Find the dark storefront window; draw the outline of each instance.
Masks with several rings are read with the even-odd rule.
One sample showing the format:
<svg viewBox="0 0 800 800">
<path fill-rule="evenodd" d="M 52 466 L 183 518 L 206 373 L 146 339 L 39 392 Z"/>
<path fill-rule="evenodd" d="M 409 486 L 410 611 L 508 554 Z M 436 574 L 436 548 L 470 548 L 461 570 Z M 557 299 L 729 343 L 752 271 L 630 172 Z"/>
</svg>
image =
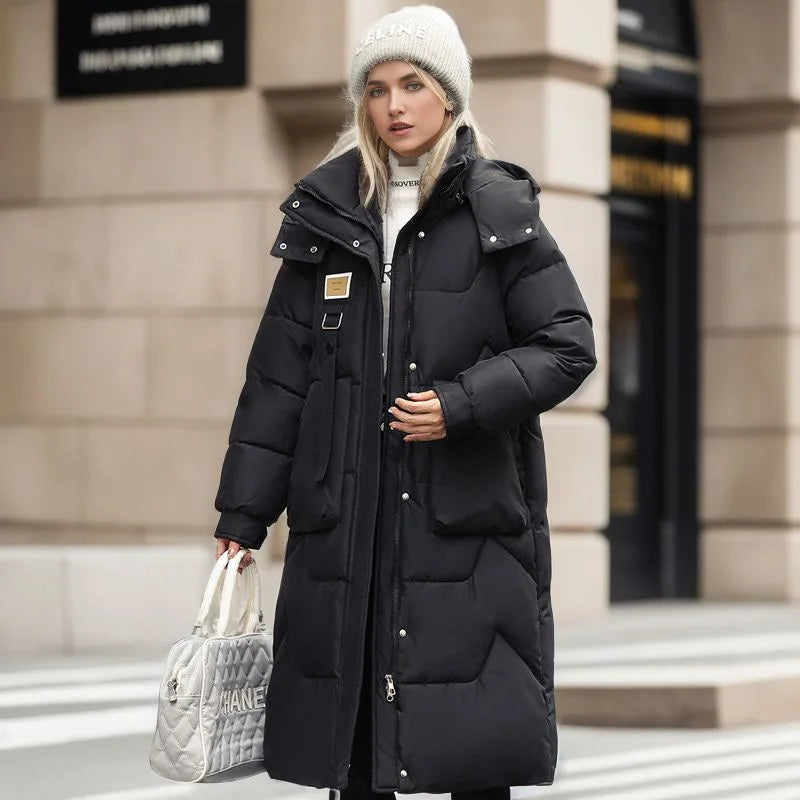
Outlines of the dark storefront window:
<svg viewBox="0 0 800 800">
<path fill-rule="evenodd" d="M 607 416 L 610 429 L 610 495 L 611 601 L 679 596 L 692 597 L 697 595 L 696 423 L 697 407 L 697 102 L 694 42 L 688 2 L 619 0 L 620 78 L 611 91 L 612 162 L 609 201 L 611 216 L 611 247 L 609 269 L 609 380 Z"/>
</svg>

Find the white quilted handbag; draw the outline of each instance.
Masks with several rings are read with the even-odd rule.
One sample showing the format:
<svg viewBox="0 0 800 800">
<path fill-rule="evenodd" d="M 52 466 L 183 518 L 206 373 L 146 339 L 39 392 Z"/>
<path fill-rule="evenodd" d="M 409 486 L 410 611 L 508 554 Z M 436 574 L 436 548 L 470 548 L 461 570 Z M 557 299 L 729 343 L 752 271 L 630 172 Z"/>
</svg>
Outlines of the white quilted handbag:
<svg viewBox="0 0 800 800">
<path fill-rule="evenodd" d="M 211 572 L 192 634 L 175 642 L 169 651 L 159 691 L 156 728 L 149 755 L 151 769 L 165 778 L 178 781 L 211 783 L 236 780 L 264 771 L 263 750 L 266 693 L 273 666 L 272 630 L 265 627 L 261 607 L 261 586 L 255 560 L 238 575 L 238 565 L 248 550 L 242 549 L 230 559 L 225 551 L 218 559 Z"/>
</svg>

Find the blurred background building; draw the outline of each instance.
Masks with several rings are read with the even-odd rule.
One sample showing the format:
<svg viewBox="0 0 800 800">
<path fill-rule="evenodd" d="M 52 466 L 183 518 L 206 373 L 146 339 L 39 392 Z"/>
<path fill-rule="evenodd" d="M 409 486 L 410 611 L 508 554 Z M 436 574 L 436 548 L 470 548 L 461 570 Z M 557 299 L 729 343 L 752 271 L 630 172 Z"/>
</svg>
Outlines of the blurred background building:
<svg viewBox="0 0 800 800">
<path fill-rule="evenodd" d="M 70 651 L 164 643 L 189 629 L 215 553 L 213 500 L 247 355 L 279 262 L 267 255 L 281 217 L 278 207 L 295 181 L 324 155 L 345 118 L 344 88 L 352 48 L 371 19 L 405 3 L 380 0 L 212 0 L 208 2 L 0 0 L 0 579 L 8 605 L 0 617 L 0 650 L 31 651 L 47 647 Z M 474 112 L 504 158 L 527 166 L 542 186 L 542 215 L 569 259 L 594 318 L 600 365 L 575 395 L 542 418 L 547 450 L 553 554 L 553 604 L 557 621 L 601 619 L 613 604 L 637 600 L 800 601 L 800 0 L 439 0 L 457 21 L 474 60 Z M 275 592 L 287 530 L 276 525 L 258 556 L 268 592 Z"/>
</svg>

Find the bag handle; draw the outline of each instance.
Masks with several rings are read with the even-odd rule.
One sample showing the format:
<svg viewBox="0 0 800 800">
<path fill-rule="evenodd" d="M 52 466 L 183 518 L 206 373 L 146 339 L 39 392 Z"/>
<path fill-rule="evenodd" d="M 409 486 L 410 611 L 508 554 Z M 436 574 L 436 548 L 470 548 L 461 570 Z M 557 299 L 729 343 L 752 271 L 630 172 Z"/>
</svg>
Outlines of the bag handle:
<svg viewBox="0 0 800 800">
<path fill-rule="evenodd" d="M 193 630 L 193 634 L 197 633 L 199 629 L 203 629 L 215 598 L 217 591 L 218 585 L 228 561 L 227 551 L 225 551 L 217 558 L 208 580 L 196 619 Z"/>
<path fill-rule="evenodd" d="M 231 620 L 234 591 L 239 580 L 238 567 L 247 550 L 241 549 L 229 561 L 225 577 L 220 604 L 220 613 L 216 630 L 217 635 L 237 635 L 255 632 L 263 617 L 261 609 L 261 584 L 256 563 L 254 559 L 243 571 L 241 578 L 247 582 L 247 600 L 245 613 L 239 620 Z M 234 630 L 229 630 L 230 624 L 234 623 Z"/>
<path fill-rule="evenodd" d="M 253 632 L 264 618 L 261 609 L 261 585 L 255 560 L 243 570 L 243 576 L 247 582 L 247 610 L 242 623 L 241 619 L 237 621 L 239 629 L 232 634 L 227 632 L 230 621 L 239 563 L 248 551 L 241 548 L 235 556 L 229 558 L 226 550 L 218 557 L 208 580 L 192 632 L 193 635 L 231 635 L 242 632 Z M 209 623 L 209 617 L 216 602 L 217 618 Z M 220 590 L 220 582 L 224 577 L 224 581 Z M 233 568 L 225 572 L 228 566 Z"/>
</svg>

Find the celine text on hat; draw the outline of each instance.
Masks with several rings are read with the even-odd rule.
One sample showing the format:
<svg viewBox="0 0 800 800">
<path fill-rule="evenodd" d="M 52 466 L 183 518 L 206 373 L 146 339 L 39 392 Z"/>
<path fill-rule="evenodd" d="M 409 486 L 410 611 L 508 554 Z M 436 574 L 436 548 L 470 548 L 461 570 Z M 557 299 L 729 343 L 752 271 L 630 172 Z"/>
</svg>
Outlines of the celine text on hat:
<svg viewBox="0 0 800 800">
<path fill-rule="evenodd" d="M 353 55 L 359 55 L 366 48 L 384 38 L 388 37 L 405 35 L 422 39 L 426 39 L 427 31 L 424 26 L 416 26 L 399 24 L 397 25 L 391 25 L 386 32 L 379 27 L 370 33 L 366 38 L 361 40 L 355 50 Z"/>
</svg>

